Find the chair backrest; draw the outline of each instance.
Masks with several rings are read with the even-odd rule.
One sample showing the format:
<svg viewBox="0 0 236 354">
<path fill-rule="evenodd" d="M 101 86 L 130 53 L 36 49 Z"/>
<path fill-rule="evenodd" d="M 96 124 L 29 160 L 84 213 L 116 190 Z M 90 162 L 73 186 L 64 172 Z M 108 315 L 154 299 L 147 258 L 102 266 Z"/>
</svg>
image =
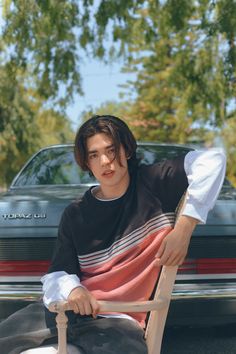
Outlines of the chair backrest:
<svg viewBox="0 0 236 354">
<path fill-rule="evenodd" d="M 161 272 L 155 292 L 153 300 L 149 301 L 127 302 L 99 301 L 100 309 L 101 312 L 144 312 L 151 311 L 145 333 L 148 349 L 148 354 L 160 354 L 162 339 L 167 316 L 173 288 L 178 268 L 178 266 L 163 266 Z M 67 322 L 67 317 L 64 312 L 70 309 L 68 302 L 64 301 L 57 301 L 59 302 L 54 302 L 49 305 L 49 310 L 53 312 L 57 312 L 58 314 L 56 318 L 58 331 L 58 354 L 67 354 L 66 334 Z M 185 193 L 180 202 L 176 210 L 176 221 L 182 213 L 185 203 L 186 203 L 187 193 Z"/>
<path fill-rule="evenodd" d="M 147 324 L 145 333 L 145 337 L 147 342 L 148 350 L 148 354 L 156 354 L 160 353 L 163 335 L 170 302 L 173 289 L 178 269 L 178 266 L 163 266 L 160 275 L 153 299 L 155 301 L 163 299 L 166 305 L 156 311 L 151 311 Z M 187 196 L 187 192 L 185 192 L 180 201 L 176 209 L 176 223 L 183 210 L 186 203 Z"/>
</svg>

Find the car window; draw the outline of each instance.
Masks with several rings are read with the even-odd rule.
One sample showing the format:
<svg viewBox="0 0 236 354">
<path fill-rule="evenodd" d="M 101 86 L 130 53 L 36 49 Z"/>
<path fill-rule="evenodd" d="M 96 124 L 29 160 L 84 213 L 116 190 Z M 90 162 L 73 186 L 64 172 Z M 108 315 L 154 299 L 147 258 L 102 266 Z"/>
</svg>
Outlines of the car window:
<svg viewBox="0 0 236 354">
<path fill-rule="evenodd" d="M 74 159 L 72 147 L 57 147 L 55 148 L 51 148 L 40 151 L 25 167 L 15 182 L 13 186 L 40 185 L 45 185 L 88 184 L 94 184 L 95 178 L 90 176 L 88 172 L 82 171 L 76 163 Z"/>
<path fill-rule="evenodd" d="M 190 149 L 185 147 L 180 146 L 162 145 L 150 145 L 140 144 L 138 147 L 137 152 L 137 156 L 141 163 L 147 164 L 151 164 L 156 162 L 161 161 L 168 159 L 172 159 L 178 156 L 185 154 L 190 151 Z"/>
<path fill-rule="evenodd" d="M 90 176 L 89 172 L 82 171 L 76 163 L 74 159 L 73 150 L 73 146 L 63 146 L 59 147 L 53 147 L 42 150 L 32 158 L 28 164 L 23 169 L 14 182 L 13 186 L 48 185 L 86 184 L 92 184 L 96 183 L 95 177 Z M 190 150 L 183 147 L 163 145 L 144 145 L 139 145 L 137 152 L 137 156 L 141 163 L 149 164 L 169 158 L 173 158 Z"/>
</svg>

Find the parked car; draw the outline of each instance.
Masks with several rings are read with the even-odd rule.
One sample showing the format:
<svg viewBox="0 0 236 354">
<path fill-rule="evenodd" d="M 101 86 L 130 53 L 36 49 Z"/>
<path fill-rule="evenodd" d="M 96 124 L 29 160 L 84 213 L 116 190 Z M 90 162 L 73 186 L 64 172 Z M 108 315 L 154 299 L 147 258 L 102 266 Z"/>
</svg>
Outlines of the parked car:
<svg viewBox="0 0 236 354">
<path fill-rule="evenodd" d="M 65 207 L 73 200 L 81 197 L 87 188 L 97 183 L 93 177 L 81 170 L 74 161 L 73 145 L 59 145 L 43 148 L 29 160 L 15 178 L 7 192 L 0 195 L 0 319 L 4 318 L 16 310 L 42 297 L 40 278 L 47 270 L 52 254 L 57 235 L 57 229 L 61 215 Z M 226 179 L 215 207 L 209 214 L 206 225 L 198 225 L 193 235 L 186 261 L 179 269 L 175 286 L 173 292 L 171 305 L 166 325 L 174 325 L 207 323 L 211 324 L 236 322 L 236 191 Z M 182 154 L 190 150 L 187 146 L 140 143 L 138 149 L 138 154 L 143 163 L 150 163 Z"/>
</svg>

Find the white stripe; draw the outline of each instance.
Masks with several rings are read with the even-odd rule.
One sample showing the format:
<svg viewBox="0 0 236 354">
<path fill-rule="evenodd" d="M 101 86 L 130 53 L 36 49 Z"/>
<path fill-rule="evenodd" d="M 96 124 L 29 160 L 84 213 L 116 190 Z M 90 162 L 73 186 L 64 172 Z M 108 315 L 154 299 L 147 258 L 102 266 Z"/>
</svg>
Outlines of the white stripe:
<svg viewBox="0 0 236 354">
<path fill-rule="evenodd" d="M 140 227 L 121 239 L 116 241 L 108 248 L 104 250 L 95 252 L 87 255 L 82 256 L 78 256 L 80 264 L 83 268 L 86 268 L 96 264 L 96 265 L 100 265 L 107 261 L 128 250 L 134 246 L 140 243 L 140 241 L 147 237 L 151 234 L 165 227 L 169 226 L 173 226 L 175 219 L 175 213 L 169 213 L 164 215 L 158 216 L 153 218 Z"/>
<path fill-rule="evenodd" d="M 167 226 L 171 225 L 172 226 L 175 220 L 175 214 L 173 213 L 169 213 L 164 215 L 154 217 L 148 221 L 143 225 L 137 229 L 136 229 L 129 234 L 116 241 L 108 248 L 104 250 L 97 251 L 86 255 L 80 256 L 80 258 L 81 262 L 85 262 L 90 261 L 94 259 L 98 259 L 109 252 L 117 247 L 121 246 L 131 240 L 135 239 L 137 235 L 142 234 L 143 236 L 144 230 L 144 229 L 148 231 L 152 226 Z M 166 215 L 170 216 L 166 218 Z M 89 258 L 88 260 L 85 258 Z"/>
<path fill-rule="evenodd" d="M 148 227 L 148 229 L 144 232 L 140 232 L 134 237 L 114 246 L 114 247 L 111 246 L 110 248 L 106 250 L 106 254 L 102 256 L 96 257 L 94 257 L 88 260 L 80 260 L 80 257 L 78 257 L 81 266 L 92 265 L 105 261 L 109 258 L 113 257 L 120 254 L 125 251 L 130 249 L 130 246 L 136 245 L 145 238 L 149 236 L 151 234 L 167 226 L 172 226 L 169 224 L 164 224 L 160 225 L 156 228 L 154 224 L 152 227 Z"/>
<path fill-rule="evenodd" d="M 131 233 L 114 242 L 110 247 L 104 250 L 97 251 L 86 255 L 80 256 L 80 258 L 81 260 L 88 257 L 91 259 L 97 257 L 99 254 L 102 255 L 102 253 L 107 253 L 108 250 L 112 248 L 117 244 L 121 243 L 125 243 L 127 239 L 136 235 L 136 233 L 144 232 L 141 230 L 146 229 L 149 225 L 155 225 L 158 221 L 158 219 L 160 223 L 163 222 L 167 224 L 165 225 L 173 225 L 175 220 L 175 213 L 165 213 L 167 214 L 163 214 L 160 216 L 156 216 L 146 222 L 145 224 L 131 232 Z"/>
</svg>

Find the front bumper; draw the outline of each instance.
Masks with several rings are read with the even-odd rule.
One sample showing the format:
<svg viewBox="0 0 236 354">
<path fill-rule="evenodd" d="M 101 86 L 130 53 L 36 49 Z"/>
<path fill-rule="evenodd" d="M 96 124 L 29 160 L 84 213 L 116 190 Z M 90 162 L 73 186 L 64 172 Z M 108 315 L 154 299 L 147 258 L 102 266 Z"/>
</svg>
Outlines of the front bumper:
<svg viewBox="0 0 236 354">
<path fill-rule="evenodd" d="M 236 323 L 236 282 L 229 279 L 225 282 L 219 280 L 217 281 L 205 282 L 202 280 L 197 283 L 191 283 L 187 279 L 181 282 L 177 280 L 172 293 L 172 299 L 166 325 L 198 325 L 207 324 L 212 325 L 228 323 Z M 14 284 L 0 284 L 0 319 L 2 320 L 17 310 L 35 301 L 40 301 L 42 298 L 42 289 L 40 283 L 33 283 L 23 284 L 19 282 Z"/>
</svg>

